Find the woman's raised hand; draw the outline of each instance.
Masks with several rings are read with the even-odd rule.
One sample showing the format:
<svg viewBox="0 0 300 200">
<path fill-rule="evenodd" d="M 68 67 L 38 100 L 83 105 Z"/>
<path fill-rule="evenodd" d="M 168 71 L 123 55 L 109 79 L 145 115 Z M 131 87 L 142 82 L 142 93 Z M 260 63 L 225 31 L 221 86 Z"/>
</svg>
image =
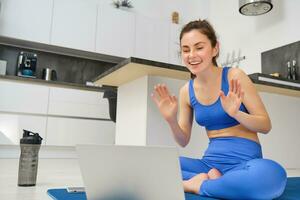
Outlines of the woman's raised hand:
<svg viewBox="0 0 300 200">
<path fill-rule="evenodd" d="M 226 113 L 232 117 L 236 117 L 235 116 L 238 112 L 241 104 L 243 100 L 244 94 L 244 93 L 241 89 L 241 85 L 239 81 L 239 80 L 232 79 L 230 82 L 228 95 L 226 97 L 223 91 L 220 91 L 221 102 L 222 106 Z"/>
<path fill-rule="evenodd" d="M 151 94 L 152 99 L 153 99 L 160 111 L 160 112 L 162 115 L 168 122 L 177 121 L 178 102 L 176 96 L 170 94 L 167 88 L 164 84 L 159 84 L 154 87 L 154 93 Z"/>
</svg>

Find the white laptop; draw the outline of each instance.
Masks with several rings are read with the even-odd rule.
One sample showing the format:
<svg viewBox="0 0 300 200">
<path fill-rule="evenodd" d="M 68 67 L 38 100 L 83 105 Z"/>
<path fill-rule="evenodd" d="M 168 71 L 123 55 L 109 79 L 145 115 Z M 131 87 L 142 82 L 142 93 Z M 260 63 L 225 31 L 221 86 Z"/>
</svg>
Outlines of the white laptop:
<svg viewBox="0 0 300 200">
<path fill-rule="evenodd" d="M 79 157 L 79 162 L 88 200 L 184 200 L 184 194 L 181 176 L 177 149 L 174 147 L 160 147 L 138 146 L 97 145 L 77 145 L 77 150 Z"/>
</svg>

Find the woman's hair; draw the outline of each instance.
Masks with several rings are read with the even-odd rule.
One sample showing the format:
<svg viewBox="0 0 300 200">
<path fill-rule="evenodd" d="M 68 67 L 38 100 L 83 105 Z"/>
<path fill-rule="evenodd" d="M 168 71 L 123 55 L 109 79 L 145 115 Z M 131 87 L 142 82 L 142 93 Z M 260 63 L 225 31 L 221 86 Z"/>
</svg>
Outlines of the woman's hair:
<svg viewBox="0 0 300 200">
<path fill-rule="evenodd" d="M 184 34 L 189 32 L 193 30 L 197 30 L 201 33 L 207 36 L 208 40 L 209 39 L 212 46 L 212 47 L 216 47 L 217 43 L 217 39 L 215 31 L 212 26 L 207 20 L 203 20 L 199 19 L 199 20 L 192 21 L 185 25 L 182 29 L 180 35 L 180 42 L 181 44 L 181 40 Z M 216 60 L 219 55 L 219 51 L 218 54 L 214 57 L 213 57 L 212 61 L 215 66 L 218 66 Z"/>
</svg>

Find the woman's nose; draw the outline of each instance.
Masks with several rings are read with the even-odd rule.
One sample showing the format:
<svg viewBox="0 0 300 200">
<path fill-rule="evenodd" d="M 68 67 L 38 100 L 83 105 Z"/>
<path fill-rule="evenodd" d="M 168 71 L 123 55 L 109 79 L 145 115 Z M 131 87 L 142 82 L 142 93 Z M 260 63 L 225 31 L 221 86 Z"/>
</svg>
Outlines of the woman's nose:
<svg viewBox="0 0 300 200">
<path fill-rule="evenodd" d="M 189 53 L 189 57 L 194 57 L 196 54 L 197 53 L 193 50 L 192 49 Z"/>
</svg>

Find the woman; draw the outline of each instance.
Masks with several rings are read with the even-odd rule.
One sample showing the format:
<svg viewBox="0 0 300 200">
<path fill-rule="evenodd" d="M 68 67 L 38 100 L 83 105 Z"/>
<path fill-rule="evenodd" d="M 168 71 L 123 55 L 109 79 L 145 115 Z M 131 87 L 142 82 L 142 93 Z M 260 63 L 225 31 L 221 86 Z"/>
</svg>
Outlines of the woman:
<svg viewBox="0 0 300 200">
<path fill-rule="evenodd" d="M 219 52 L 219 46 L 214 29 L 206 20 L 197 20 L 189 23 L 183 27 L 180 36 L 180 43 L 183 62 L 192 74 L 193 78 L 180 89 L 179 104 L 175 96 L 170 95 L 166 85 L 160 84 L 155 86 L 155 92 L 152 96 L 162 115 L 168 123 L 178 144 L 184 148 L 189 142 L 194 113 L 198 125 L 205 126 L 209 140 L 209 145 L 202 159 L 196 159 L 180 157 L 180 161 L 183 179 L 184 192 L 190 192 L 206 196 L 230 199 L 271 199 L 280 196 L 284 190 L 286 182 L 286 172 L 280 165 L 273 161 L 262 158 L 262 152 L 257 132 L 265 134 L 271 130 L 271 123 L 266 110 L 252 82 L 242 70 L 237 68 L 217 67 L 216 59 Z M 177 116 L 178 106 L 180 111 L 178 121 Z"/>
</svg>

